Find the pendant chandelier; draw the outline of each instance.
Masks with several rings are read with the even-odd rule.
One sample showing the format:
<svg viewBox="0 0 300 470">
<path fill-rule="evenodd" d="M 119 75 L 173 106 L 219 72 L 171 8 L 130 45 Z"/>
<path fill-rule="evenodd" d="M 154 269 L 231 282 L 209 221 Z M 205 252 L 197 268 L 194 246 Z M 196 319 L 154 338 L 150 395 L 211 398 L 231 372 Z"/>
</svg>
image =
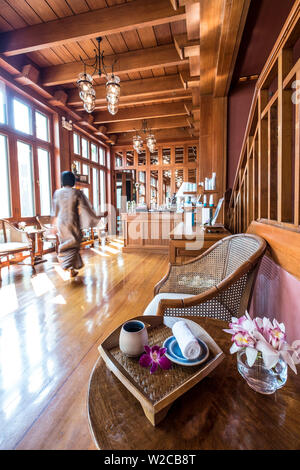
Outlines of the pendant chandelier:
<svg viewBox="0 0 300 470">
<path fill-rule="evenodd" d="M 147 128 L 147 121 L 143 119 L 142 125 L 142 129 L 139 131 L 142 132 L 147 136 L 145 137 L 146 143 L 148 148 L 151 153 L 154 153 L 156 148 L 156 140 L 154 134 L 152 134 L 150 129 Z M 136 134 L 133 138 L 133 147 L 136 151 L 138 154 L 142 153 L 144 149 L 143 146 L 143 140 L 136 130 Z"/>
<path fill-rule="evenodd" d="M 78 75 L 77 85 L 79 89 L 79 96 L 83 102 L 83 106 L 86 112 L 90 113 L 95 109 L 96 99 L 96 93 L 93 87 L 93 81 L 92 77 L 97 70 L 100 78 L 104 72 L 106 79 L 106 98 L 108 111 L 113 115 L 117 113 L 120 94 L 120 78 L 113 73 L 114 62 L 112 65 L 112 71 L 109 75 L 106 71 L 104 61 L 104 53 L 100 51 L 100 45 L 102 38 L 98 37 L 96 39 L 98 43 L 97 50 L 95 48 L 95 56 L 93 64 L 87 64 L 80 56 L 80 59 L 84 67 L 84 71 Z M 95 69 L 93 71 L 90 75 L 86 71 L 87 66 Z"/>
</svg>

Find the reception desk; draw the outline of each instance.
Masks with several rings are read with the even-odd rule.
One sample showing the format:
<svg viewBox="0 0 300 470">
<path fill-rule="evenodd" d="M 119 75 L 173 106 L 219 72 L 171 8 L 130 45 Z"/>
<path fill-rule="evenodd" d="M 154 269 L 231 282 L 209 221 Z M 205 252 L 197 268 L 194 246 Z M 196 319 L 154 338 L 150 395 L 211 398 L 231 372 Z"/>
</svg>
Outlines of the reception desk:
<svg viewBox="0 0 300 470">
<path fill-rule="evenodd" d="M 125 213 L 121 214 L 122 225 L 124 241 L 124 246 L 123 251 L 125 252 L 145 250 L 146 251 L 150 250 L 168 254 L 169 250 L 170 234 L 179 223 L 183 221 L 185 217 L 185 213 L 167 212 L 152 212 L 138 212 L 135 214 L 131 214 Z"/>
</svg>

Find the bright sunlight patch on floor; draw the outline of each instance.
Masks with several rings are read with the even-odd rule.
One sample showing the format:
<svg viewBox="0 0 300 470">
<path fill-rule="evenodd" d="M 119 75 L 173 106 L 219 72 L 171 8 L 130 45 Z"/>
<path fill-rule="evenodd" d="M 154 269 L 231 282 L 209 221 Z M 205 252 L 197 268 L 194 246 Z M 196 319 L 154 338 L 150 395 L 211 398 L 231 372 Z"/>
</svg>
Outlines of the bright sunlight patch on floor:
<svg viewBox="0 0 300 470">
<path fill-rule="evenodd" d="M 51 290 L 55 290 L 55 286 L 54 285 L 49 278 L 46 273 L 41 273 L 31 279 L 32 285 L 35 292 L 35 295 L 38 297 L 45 294 L 46 293 L 50 292 Z"/>
<path fill-rule="evenodd" d="M 105 246 L 104 249 L 104 251 L 108 251 L 109 253 L 116 254 L 120 252 L 120 250 L 109 246 Z"/>
<path fill-rule="evenodd" d="M 69 272 L 64 270 L 58 265 L 54 265 L 54 268 L 58 275 L 65 281 L 70 280 L 70 274 Z"/>
<path fill-rule="evenodd" d="M 60 305 L 66 305 L 67 302 L 66 301 L 64 297 L 60 294 L 58 295 L 52 299 L 52 303 Z"/>
<path fill-rule="evenodd" d="M 109 257 L 109 255 L 100 250 L 98 250 L 92 247 L 91 249 L 90 247 L 91 251 L 95 252 L 95 253 L 100 255 L 101 256 L 105 257 Z"/>
<path fill-rule="evenodd" d="M 0 292 L 0 303 L 1 307 L 0 314 L 0 318 L 5 315 L 14 311 L 17 310 L 19 305 L 18 302 L 15 285 L 14 283 L 1 287 Z"/>
</svg>

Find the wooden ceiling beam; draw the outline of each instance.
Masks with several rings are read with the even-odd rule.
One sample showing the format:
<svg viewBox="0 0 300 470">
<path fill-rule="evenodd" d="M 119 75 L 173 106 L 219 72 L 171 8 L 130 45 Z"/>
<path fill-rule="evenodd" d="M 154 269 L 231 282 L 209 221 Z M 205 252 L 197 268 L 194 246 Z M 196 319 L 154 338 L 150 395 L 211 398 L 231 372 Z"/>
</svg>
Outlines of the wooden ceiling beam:
<svg viewBox="0 0 300 470">
<path fill-rule="evenodd" d="M 120 109 L 116 115 L 111 115 L 108 111 L 104 111 L 95 113 L 94 119 L 94 123 L 100 124 L 105 123 L 109 123 L 126 121 L 140 119 L 147 119 L 164 117 L 171 116 L 179 116 L 188 114 L 187 110 L 183 103 L 177 102 L 179 103 L 158 104 L 128 108 Z"/>
<path fill-rule="evenodd" d="M 8 56 L 26 53 L 81 40 L 101 36 L 105 36 L 139 28 L 159 25 L 185 19 L 185 8 L 179 8 L 175 11 L 169 0 L 134 0 L 130 2 L 66 17 L 45 23 L 41 23 L 16 30 L 3 33 L 0 36 L 0 51 Z"/>
<path fill-rule="evenodd" d="M 121 82 L 121 94 L 120 101 L 123 98 L 128 98 L 133 100 L 139 97 L 154 97 L 158 95 L 164 95 L 168 93 L 170 96 L 172 92 L 179 92 L 183 90 L 183 85 L 179 75 L 166 75 L 166 76 Z M 68 105 L 77 106 L 81 106 L 82 102 L 79 96 L 78 90 L 74 88 L 69 94 Z M 96 92 L 96 102 L 101 103 L 106 102 L 106 97 L 105 84 L 96 86 L 94 88 Z"/>
<path fill-rule="evenodd" d="M 180 91 L 174 91 L 162 93 L 158 95 L 154 95 L 145 97 L 143 95 L 135 97 L 123 97 L 121 96 L 119 104 L 119 111 L 122 109 L 132 109 L 129 107 L 144 105 L 149 105 L 162 104 L 171 102 L 175 102 L 188 100 L 192 99 L 192 89 L 183 89 Z M 105 99 L 103 99 L 96 103 L 95 111 L 105 111 L 107 108 L 107 103 Z M 82 105 L 81 107 L 76 109 L 82 109 Z"/>
<path fill-rule="evenodd" d="M 199 39 L 200 35 L 199 27 L 200 23 L 200 0 L 195 1 L 193 0 L 186 0 L 185 2 L 186 20 L 187 32 L 187 36 L 189 40 L 195 40 Z M 216 0 L 213 0 L 212 3 L 215 1 Z"/>
<path fill-rule="evenodd" d="M 190 127 L 190 123 L 187 121 L 187 117 L 183 116 L 169 116 L 169 117 L 149 119 L 147 121 L 147 127 L 152 130 L 163 129 L 168 129 L 186 127 Z M 139 120 L 126 121 L 111 123 L 107 125 L 107 134 L 115 134 L 127 132 L 133 132 L 142 129 L 143 125 L 143 119 Z"/>
<path fill-rule="evenodd" d="M 199 39 L 195 39 L 191 41 L 188 40 L 187 34 L 181 34 L 179 35 L 174 35 L 174 44 L 177 51 L 181 59 L 186 59 L 190 57 L 199 56 L 200 54 L 200 48 Z"/>
<path fill-rule="evenodd" d="M 196 87 L 200 88 L 199 87 L 199 85 L 200 81 L 199 76 L 191 77 L 189 72 L 183 71 L 179 73 L 179 75 L 185 89 Z"/>
<path fill-rule="evenodd" d="M 148 70 L 165 67 L 175 66 L 181 64 L 188 64 L 188 59 L 181 59 L 178 54 L 177 50 L 173 44 L 166 45 L 133 51 L 115 55 L 105 56 L 104 60 L 108 67 L 117 60 L 114 69 L 115 73 L 119 75 Z M 78 76 L 83 70 L 83 66 L 81 62 L 73 62 L 69 63 L 46 67 L 41 70 L 41 81 L 44 86 L 54 86 L 62 84 L 76 82 Z M 99 77 L 97 70 L 92 77 Z"/>
<path fill-rule="evenodd" d="M 215 86 L 216 69 L 217 65 L 219 45 L 220 41 L 222 23 L 224 11 L 224 0 L 201 0 L 200 17 L 200 26 L 198 25 L 200 32 L 200 95 L 213 95 Z"/>
<path fill-rule="evenodd" d="M 228 93 L 237 56 L 250 4 L 250 0 L 225 0 L 224 13 L 218 55 L 214 96 L 219 97 L 226 96 Z"/>
<path fill-rule="evenodd" d="M 154 132 L 157 143 L 161 143 L 165 142 L 170 143 L 190 141 L 196 141 L 195 137 L 192 134 L 196 132 L 192 129 L 188 128 L 176 128 L 172 129 L 161 129 Z M 132 139 L 136 132 L 129 132 L 127 133 L 119 134 L 116 142 L 118 146 L 123 146 L 132 145 Z"/>
</svg>

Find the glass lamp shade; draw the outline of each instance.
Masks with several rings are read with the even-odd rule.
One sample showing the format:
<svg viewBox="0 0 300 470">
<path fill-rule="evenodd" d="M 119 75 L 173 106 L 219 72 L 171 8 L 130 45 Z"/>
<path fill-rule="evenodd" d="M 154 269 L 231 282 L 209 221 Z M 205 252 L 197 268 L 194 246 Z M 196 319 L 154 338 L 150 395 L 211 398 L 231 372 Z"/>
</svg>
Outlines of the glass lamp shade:
<svg viewBox="0 0 300 470">
<path fill-rule="evenodd" d="M 133 148 L 137 151 L 135 152 L 140 153 L 142 152 L 143 142 L 142 138 L 138 135 L 137 135 L 133 137 Z"/>
<path fill-rule="evenodd" d="M 91 90 L 92 88 L 92 76 L 88 74 L 84 73 L 80 73 L 78 77 L 77 84 L 78 88 L 83 92 L 87 92 Z"/>
<path fill-rule="evenodd" d="M 89 113 L 91 113 L 95 108 L 95 102 L 90 103 L 86 103 L 86 101 L 83 105 L 85 111 Z"/>
<path fill-rule="evenodd" d="M 154 153 L 155 149 L 156 140 L 153 134 L 149 134 L 146 139 L 148 148 L 149 148 L 150 152 Z"/>
<path fill-rule="evenodd" d="M 108 107 L 107 108 L 110 113 L 110 114 L 115 115 L 118 111 L 118 104 L 113 104 L 109 102 L 108 105 Z"/>
<path fill-rule="evenodd" d="M 91 113 L 95 108 L 95 91 L 94 93 L 88 94 L 85 95 L 85 99 L 83 102 L 83 106 L 86 112 Z"/>
<path fill-rule="evenodd" d="M 96 93 L 93 87 L 90 90 L 86 91 L 80 91 L 79 94 L 80 98 L 84 101 L 82 102 L 87 102 L 89 103 L 93 101 L 95 99 Z"/>
<path fill-rule="evenodd" d="M 106 84 L 106 98 L 108 102 L 109 103 L 114 105 L 118 103 L 120 95 L 120 87 L 119 82 L 120 84 L 120 79 L 118 76 L 112 75 L 108 77 L 108 80 Z"/>
</svg>

